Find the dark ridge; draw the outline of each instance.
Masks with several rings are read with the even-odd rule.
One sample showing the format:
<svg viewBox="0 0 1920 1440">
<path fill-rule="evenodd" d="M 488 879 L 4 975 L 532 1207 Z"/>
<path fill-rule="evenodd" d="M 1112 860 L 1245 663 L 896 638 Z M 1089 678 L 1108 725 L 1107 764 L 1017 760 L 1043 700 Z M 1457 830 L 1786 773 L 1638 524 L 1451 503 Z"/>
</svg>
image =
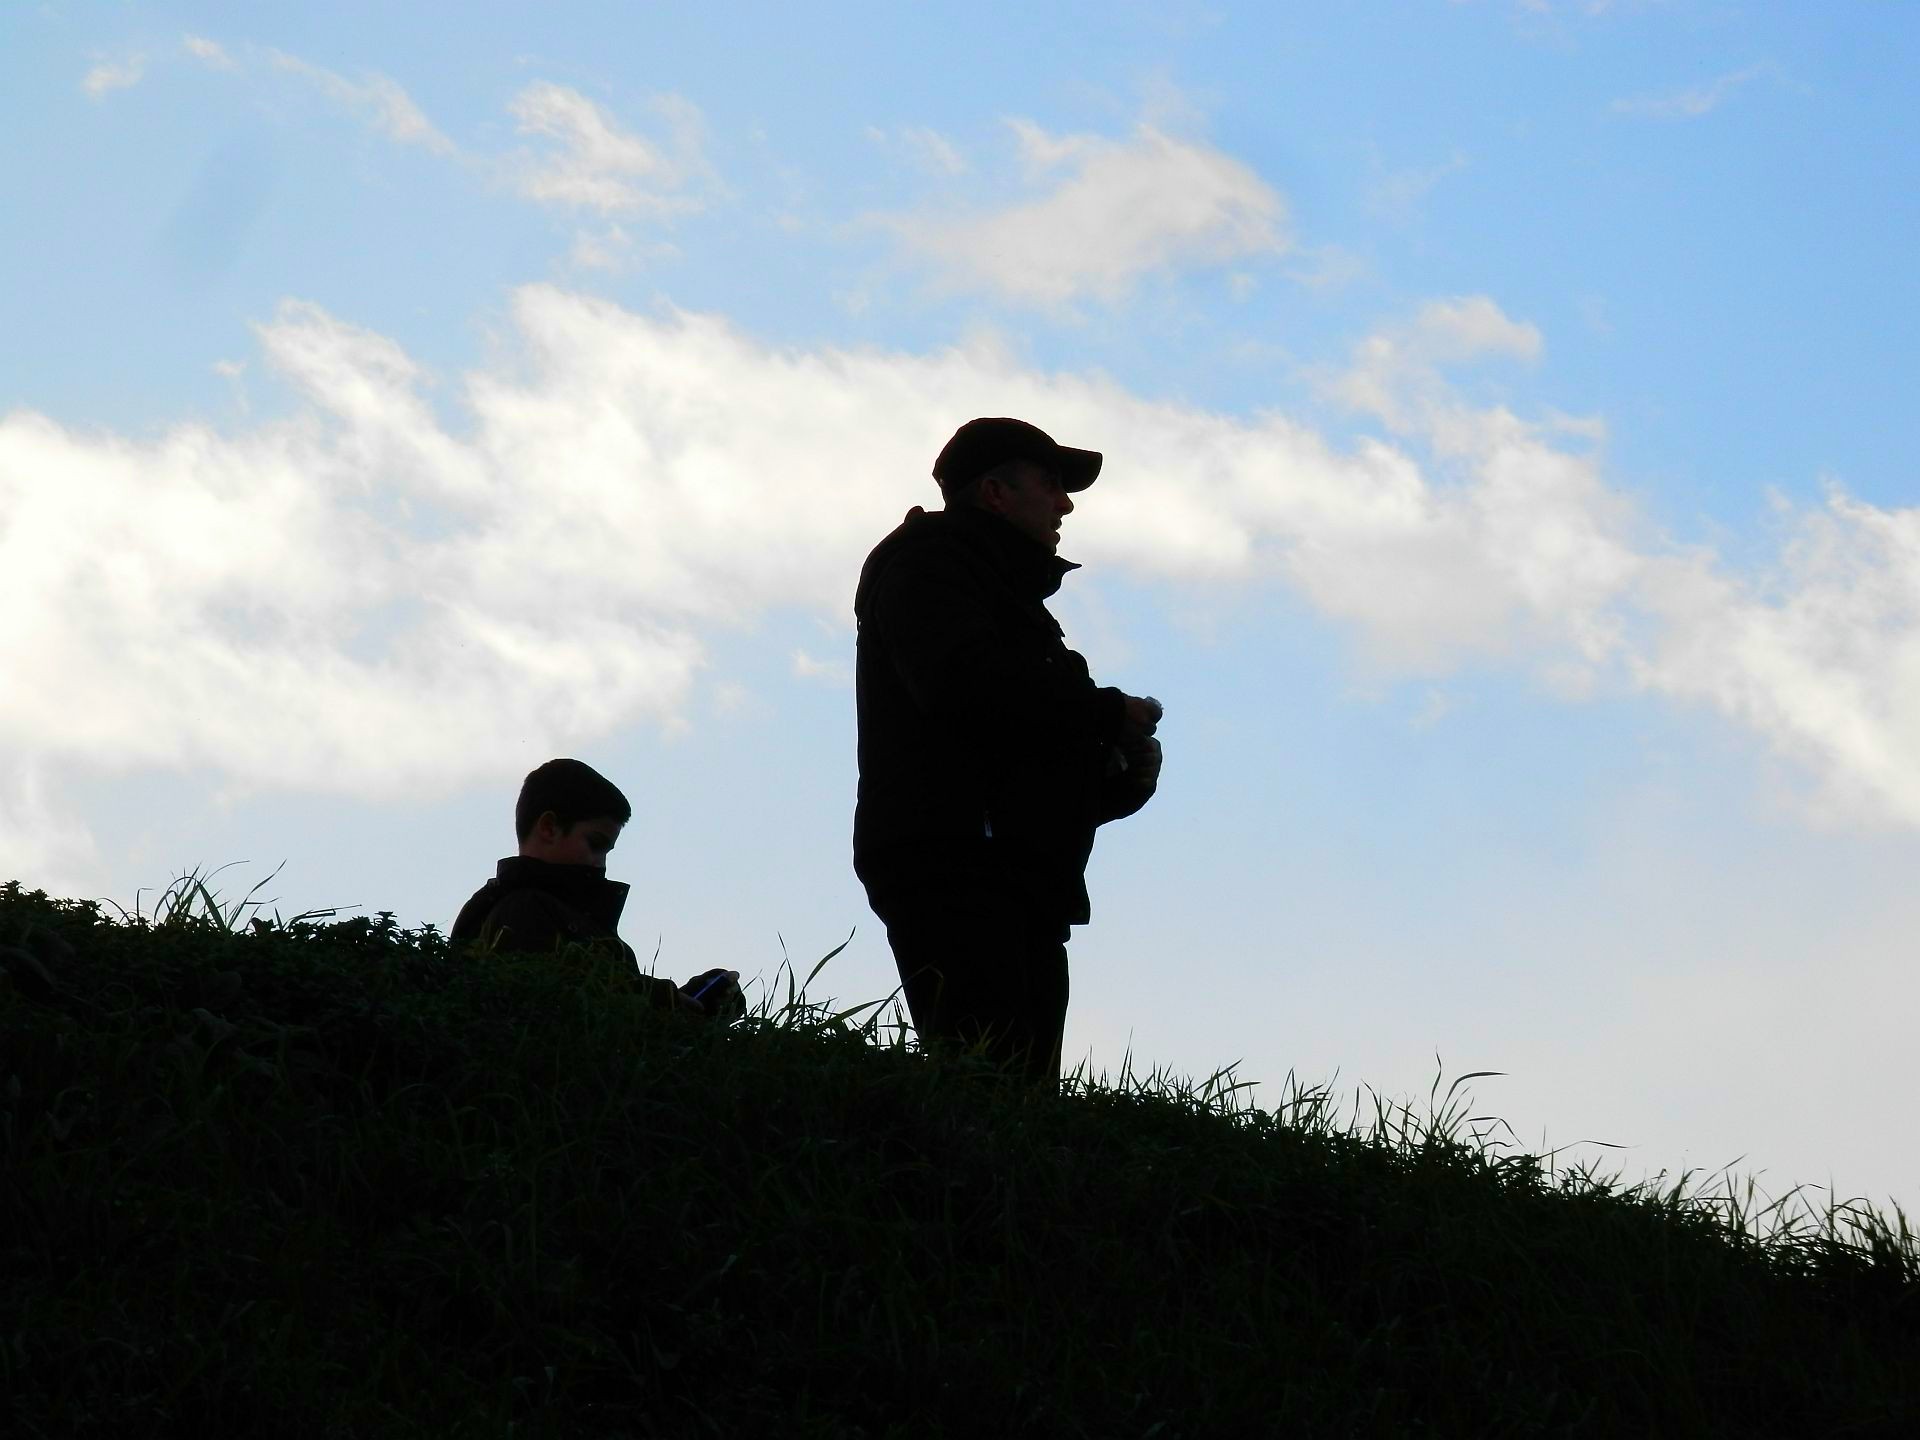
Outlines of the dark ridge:
<svg viewBox="0 0 1920 1440">
<path fill-rule="evenodd" d="M 1229 1085 L 1077 1081 L 1055 1098 L 963 1062 L 935 1064 L 794 992 L 729 1030 L 653 1012 L 618 962 L 580 949 L 546 957 L 451 954 L 441 936 L 378 918 L 240 925 L 213 905 L 157 923 L 6 886 L 0 900 L 0 1430 L 10 1436 L 1013 1436 L 1906 1436 L 1920 1433 L 1920 1258 L 1907 1228 L 1856 1205 L 1761 1236 L 1717 1205 L 1674 1191 L 1628 1190 L 1459 1139 L 1459 1112 L 1342 1127 L 1320 1093 L 1296 1091 L 1278 1115 L 1235 1107 Z"/>
</svg>

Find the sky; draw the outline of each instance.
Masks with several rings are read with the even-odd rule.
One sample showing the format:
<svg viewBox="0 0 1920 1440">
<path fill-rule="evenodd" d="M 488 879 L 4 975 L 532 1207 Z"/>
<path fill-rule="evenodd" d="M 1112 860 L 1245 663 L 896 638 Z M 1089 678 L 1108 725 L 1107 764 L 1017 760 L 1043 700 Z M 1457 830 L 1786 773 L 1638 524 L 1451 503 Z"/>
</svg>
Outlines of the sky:
<svg viewBox="0 0 1920 1440">
<path fill-rule="evenodd" d="M 757 981 L 849 942 L 815 986 L 850 1004 L 894 989 L 892 958 L 851 872 L 853 584 L 863 555 L 915 504 L 937 504 L 931 459 L 965 418 L 1017 414 L 1107 459 L 1064 531 L 1073 573 L 1053 607 L 1101 682 L 1164 701 L 1165 775 L 1148 809 L 1102 831 L 1089 874 L 1095 917 L 1074 939 L 1067 1060 L 1205 1076 L 1230 1063 L 1271 1104 L 1288 1077 L 1414 1101 L 1460 1074 L 1516 1146 L 1611 1172 L 1920 1203 L 1912 1125 L 1920 920 L 1920 405 L 1920 188 L 1913 185 L 1920 11 L 1879 0 L 1812 6 L 1679 0 L 970 4 L 15 4 L 0 19 L 0 614 L 0 875 L 132 907 L 196 866 L 288 913 L 331 906 L 444 925 L 512 844 L 513 794 L 534 764 L 574 754 L 617 781 L 636 807 L 608 873 L 633 885 L 622 934 L 666 975 L 728 965 Z"/>
</svg>

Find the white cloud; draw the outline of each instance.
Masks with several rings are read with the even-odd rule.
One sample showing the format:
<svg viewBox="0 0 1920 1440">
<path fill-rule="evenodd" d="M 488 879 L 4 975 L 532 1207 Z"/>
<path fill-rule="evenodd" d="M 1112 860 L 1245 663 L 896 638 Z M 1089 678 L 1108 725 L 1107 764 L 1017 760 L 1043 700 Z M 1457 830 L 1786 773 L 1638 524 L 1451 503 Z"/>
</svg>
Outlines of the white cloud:
<svg viewBox="0 0 1920 1440">
<path fill-rule="evenodd" d="M 543 82 L 525 87 L 508 103 L 519 133 L 540 143 L 505 155 L 468 157 L 511 189 L 540 203 L 597 212 L 604 216 L 659 215 L 696 210 L 704 204 L 695 187 L 713 177 L 705 156 L 705 123 L 697 107 L 676 95 L 657 96 L 648 104 L 663 134 L 648 138 L 624 129 L 605 108 L 570 88 Z M 189 34 L 181 39 L 180 52 L 210 69 L 233 72 L 262 65 L 302 83 L 391 140 L 445 156 L 458 156 L 460 148 L 434 125 L 404 87 L 389 76 L 369 71 L 356 80 L 284 51 L 244 45 L 237 56 L 215 40 Z M 637 245 L 618 224 L 576 234 L 568 260 L 573 269 L 617 272 L 669 251 Z M 100 65 L 85 80 L 90 95 L 135 83 L 145 62 L 137 57 L 119 66 Z M 930 132 L 908 132 L 916 145 L 939 139 Z"/>
<path fill-rule="evenodd" d="M 1854 500 L 1834 487 L 1820 510 L 1793 515 L 1792 539 L 1773 574 L 1749 577 L 1721 574 L 1700 563 L 1667 573 L 1641 598 L 1664 623 L 1634 663 L 1639 682 L 1664 694 L 1709 704 L 1764 735 L 1779 752 L 1813 769 L 1826 783 L 1825 802 L 1848 817 L 1873 814 L 1920 822 L 1920 509 L 1887 510 Z"/>
<path fill-rule="evenodd" d="M 143 78 L 147 63 L 144 56 L 135 54 L 119 61 L 100 61 L 89 70 L 82 81 L 82 88 L 90 98 L 99 99 L 111 91 L 133 87 Z"/>
<path fill-rule="evenodd" d="M 550 142 L 538 155 L 522 156 L 512 181 L 523 194 L 543 203 L 594 210 L 603 213 L 666 213 L 700 208 L 698 200 L 682 192 L 691 180 L 705 173 L 703 120 L 696 106 L 676 96 L 657 97 L 651 105 L 668 132 L 664 144 L 623 129 L 606 109 L 573 89 L 542 81 L 523 89 L 509 105 L 520 132 Z"/>
<path fill-rule="evenodd" d="M 1612 0 L 1578 0 L 1578 3 L 1559 7 L 1564 10 L 1574 10 L 1590 16 L 1598 16 L 1606 13 L 1613 8 Z M 1519 0 L 1519 8 L 1525 12 L 1539 14 L 1549 14 L 1554 12 L 1555 7 L 1550 0 Z"/>
<path fill-rule="evenodd" d="M 1185 266 L 1226 264 L 1246 256 L 1284 251 L 1285 208 L 1280 196 L 1244 165 L 1209 147 L 1175 138 L 1145 124 L 1124 142 L 1088 135 L 1053 136 L 1029 122 L 1014 122 L 1021 165 L 1030 186 L 1048 186 L 1042 194 L 999 210 L 957 215 L 922 213 L 879 217 L 914 253 L 933 264 L 950 286 L 990 290 L 1019 303 L 1053 308 L 1087 295 L 1111 303 L 1124 298 L 1144 275 Z"/>
<path fill-rule="evenodd" d="M 388 76 L 370 71 L 358 82 L 284 52 L 270 51 L 272 66 L 307 81 L 331 100 L 398 143 L 420 146 L 434 153 L 451 154 L 456 147 L 433 125 L 401 86 Z"/>
<path fill-rule="evenodd" d="M 634 260 L 634 242 L 624 228 L 616 225 L 599 232 L 579 232 L 569 252 L 569 263 L 578 269 L 618 274 L 628 269 Z"/>
<path fill-rule="evenodd" d="M 680 247 L 665 241 L 643 240 L 617 224 L 598 231 L 584 230 L 577 233 L 567 256 L 569 265 L 578 270 L 617 274 L 628 273 L 648 263 L 671 260 L 681 255 Z"/>
<path fill-rule="evenodd" d="M 1368 274 L 1368 264 L 1358 255 L 1334 245 L 1327 245 L 1296 252 L 1296 263 L 1288 268 L 1288 278 L 1310 290 L 1325 292 L 1338 292 Z"/>
<path fill-rule="evenodd" d="M 1716 109 L 1736 92 L 1754 80 L 1774 72 L 1775 67 L 1768 63 L 1761 63 L 1668 94 L 1631 97 L 1615 100 L 1611 108 L 1616 113 L 1650 119 L 1679 120 L 1700 118 Z"/>
<path fill-rule="evenodd" d="M 15 759 L 0 765 L 0 876 L 57 895 L 80 895 L 96 888 L 98 876 L 98 848 L 88 827 L 59 798 L 55 788 L 48 785 L 40 765 Z"/>
<path fill-rule="evenodd" d="M 1356 346 L 1349 368 L 1326 382 L 1329 393 L 1350 407 L 1375 416 L 1400 432 L 1431 424 L 1438 413 L 1459 408 L 1451 388 L 1443 377 L 1441 369 L 1492 355 L 1527 361 L 1537 360 L 1544 343 L 1533 325 L 1510 320 L 1488 296 L 1465 296 L 1429 301 L 1410 323 L 1374 332 Z"/>
<path fill-rule="evenodd" d="M 1454 363 L 1487 354 L 1504 354 L 1528 361 L 1537 358 L 1543 345 L 1537 327 L 1509 319 L 1492 300 L 1482 295 L 1430 301 L 1420 309 L 1413 331 L 1426 357 L 1444 363 Z"/>
<path fill-rule="evenodd" d="M 914 503 L 934 502 L 929 459 L 959 418 L 988 412 L 1029 415 L 1065 440 L 1106 450 L 1108 469 L 1071 521 L 1069 553 L 1096 569 L 1187 584 L 1288 585 L 1396 672 L 1439 676 L 1472 656 L 1528 667 L 1570 696 L 1595 685 L 1628 686 L 1717 709 L 1810 769 L 1836 804 L 1920 825 L 1920 510 L 1887 511 L 1835 494 L 1823 510 L 1797 517 L 1776 574 L 1745 577 L 1653 533 L 1589 452 L 1561 449 L 1565 427 L 1467 407 L 1445 391 L 1439 367 L 1486 353 L 1537 354 L 1539 335 L 1479 298 L 1438 301 L 1389 336 L 1428 387 L 1401 415 L 1407 440 L 1340 446 L 1286 416 L 1235 418 L 1134 396 L 1108 380 L 1028 371 L 988 344 L 922 354 L 769 348 L 708 315 L 644 315 L 544 285 L 516 293 L 515 340 L 497 368 L 467 377 L 459 394 L 469 420 L 455 431 L 424 398 L 430 380 L 395 343 L 292 302 L 261 330 L 263 356 L 306 397 L 294 417 L 222 432 L 191 424 L 143 441 L 68 429 L 29 411 L 0 418 L 0 604 L 15 622 L 0 634 L 0 749 L 51 767 L 207 766 L 247 782 L 379 794 L 444 787 L 515 763 L 532 738 L 555 750 L 638 723 L 681 718 L 710 633 L 784 607 L 847 623 L 851 579 L 867 549 Z"/>
<path fill-rule="evenodd" d="M 1365 203 L 1373 212 L 1396 223 L 1406 224 L 1415 219 L 1428 197 L 1450 176 L 1466 168 L 1468 162 L 1464 153 L 1455 150 L 1446 161 L 1430 167 L 1404 169 L 1378 175 L 1365 186 Z"/>
<path fill-rule="evenodd" d="M 966 173 L 970 168 L 969 161 L 954 143 L 938 132 L 925 127 L 905 127 L 892 131 L 870 126 L 866 135 L 876 146 L 902 154 L 916 167 L 939 177 L 952 178 Z"/>
<path fill-rule="evenodd" d="M 970 169 L 968 161 L 955 145 L 937 132 L 923 128 L 908 128 L 900 131 L 900 139 L 927 169 L 946 176 L 958 176 Z"/>
<path fill-rule="evenodd" d="M 851 686 L 853 682 L 851 665 L 845 660 L 819 659 L 803 649 L 796 649 L 793 653 L 792 662 L 794 676 L 804 679 L 817 679 L 844 686 Z"/>
<path fill-rule="evenodd" d="M 388 76 L 370 71 L 357 81 L 288 53 L 248 45 L 242 50 L 252 65 L 263 57 L 274 70 L 297 77 L 336 104 L 398 143 L 419 146 L 439 154 L 452 154 L 457 147 L 431 123 L 403 87 Z M 242 62 L 222 44 L 209 38 L 189 34 L 182 37 L 177 54 L 183 54 L 209 69 L 232 73 L 242 70 Z M 137 56 L 118 65 L 101 64 L 88 74 L 84 88 L 95 97 L 109 89 L 129 87 L 143 76 L 146 58 Z"/>
<path fill-rule="evenodd" d="M 238 64 L 221 44 L 208 38 L 188 34 L 182 38 L 182 50 L 209 68 L 230 72 L 239 69 Z"/>
</svg>

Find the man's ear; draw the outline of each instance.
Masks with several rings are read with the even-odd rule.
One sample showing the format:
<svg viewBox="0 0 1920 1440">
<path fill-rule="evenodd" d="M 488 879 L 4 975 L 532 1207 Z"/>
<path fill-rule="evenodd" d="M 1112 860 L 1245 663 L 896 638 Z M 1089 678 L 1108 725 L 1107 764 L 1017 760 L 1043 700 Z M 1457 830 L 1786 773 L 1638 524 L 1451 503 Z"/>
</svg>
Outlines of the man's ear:
<svg viewBox="0 0 1920 1440">
<path fill-rule="evenodd" d="M 560 837 L 563 829 L 558 820 L 556 812 L 549 810 L 542 813 L 536 820 L 533 832 L 534 836 L 544 842 L 550 842 Z"/>
</svg>

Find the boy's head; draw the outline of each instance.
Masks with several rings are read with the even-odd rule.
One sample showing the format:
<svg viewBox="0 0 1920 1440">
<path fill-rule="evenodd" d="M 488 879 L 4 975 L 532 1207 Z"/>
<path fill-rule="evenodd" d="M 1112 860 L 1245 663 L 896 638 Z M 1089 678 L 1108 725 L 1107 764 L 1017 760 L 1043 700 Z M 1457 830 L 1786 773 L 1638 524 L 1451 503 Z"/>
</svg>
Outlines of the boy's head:
<svg viewBox="0 0 1920 1440">
<path fill-rule="evenodd" d="M 527 775 L 516 802 L 515 819 L 520 856 L 556 863 L 604 867 L 606 857 L 631 815 L 631 805 L 617 787 L 582 761 L 561 758 L 544 763 Z"/>
</svg>

